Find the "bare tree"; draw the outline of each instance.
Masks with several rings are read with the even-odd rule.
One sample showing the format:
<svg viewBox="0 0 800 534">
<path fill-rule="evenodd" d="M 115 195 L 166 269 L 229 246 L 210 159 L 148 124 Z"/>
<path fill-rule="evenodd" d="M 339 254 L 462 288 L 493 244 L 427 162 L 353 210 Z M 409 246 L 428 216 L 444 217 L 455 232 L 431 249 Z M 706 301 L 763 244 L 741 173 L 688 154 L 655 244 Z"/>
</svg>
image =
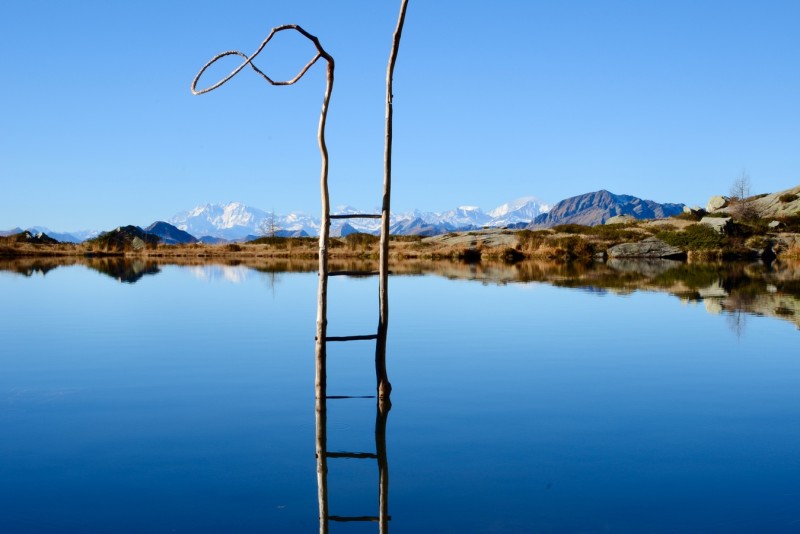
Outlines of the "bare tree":
<svg viewBox="0 0 800 534">
<path fill-rule="evenodd" d="M 758 219 L 759 213 L 754 203 L 754 199 L 751 195 L 751 182 L 749 174 L 745 171 L 742 171 L 732 184 L 729 191 L 730 199 L 729 210 L 735 219 L 746 220 Z"/>
<path fill-rule="evenodd" d="M 274 209 L 259 225 L 259 230 L 263 236 L 272 238 L 277 237 L 277 235 L 282 229 L 275 216 Z"/>
</svg>

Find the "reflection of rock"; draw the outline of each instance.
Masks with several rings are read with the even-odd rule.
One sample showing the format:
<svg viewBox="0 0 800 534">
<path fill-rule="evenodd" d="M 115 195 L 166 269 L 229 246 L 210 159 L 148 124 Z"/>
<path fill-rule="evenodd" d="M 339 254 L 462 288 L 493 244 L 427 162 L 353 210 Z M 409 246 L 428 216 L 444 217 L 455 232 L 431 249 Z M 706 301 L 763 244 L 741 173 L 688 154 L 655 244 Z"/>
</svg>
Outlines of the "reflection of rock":
<svg viewBox="0 0 800 534">
<path fill-rule="evenodd" d="M 764 293 L 744 299 L 732 294 L 730 297 L 718 301 L 722 310 L 733 313 L 742 311 L 751 314 L 762 316 L 775 317 L 790 321 L 800 328 L 800 299 L 791 295 L 776 293 Z"/>
<path fill-rule="evenodd" d="M 717 315 L 723 312 L 722 300 L 713 298 L 703 300 L 706 313 Z"/>
<path fill-rule="evenodd" d="M 612 258 L 681 258 L 686 256 L 686 253 L 679 248 L 672 246 L 661 240 L 653 237 L 651 237 L 636 243 L 624 243 L 609 248 L 608 252 L 608 256 Z"/>
<path fill-rule="evenodd" d="M 730 200 L 725 197 L 721 196 L 712 196 L 709 200 L 705 209 L 709 212 L 713 212 L 724 208 L 728 206 Z"/>
<path fill-rule="evenodd" d="M 716 231 L 720 234 L 728 234 L 732 226 L 732 219 L 729 217 L 703 217 L 699 223 L 710 227 Z"/>
<path fill-rule="evenodd" d="M 616 271 L 627 273 L 635 273 L 652 277 L 663 273 L 683 264 L 680 261 L 667 259 L 621 259 L 613 258 L 608 260 L 607 265 Z"/>
<path fill-rule="evenodd" d="M 704 299 L 717 298 L 724 298 L 728 296 L 728 291 L 718 282 L 707 287 L 699 289 L 698 292 L 699 296 Z"/>
</svg>

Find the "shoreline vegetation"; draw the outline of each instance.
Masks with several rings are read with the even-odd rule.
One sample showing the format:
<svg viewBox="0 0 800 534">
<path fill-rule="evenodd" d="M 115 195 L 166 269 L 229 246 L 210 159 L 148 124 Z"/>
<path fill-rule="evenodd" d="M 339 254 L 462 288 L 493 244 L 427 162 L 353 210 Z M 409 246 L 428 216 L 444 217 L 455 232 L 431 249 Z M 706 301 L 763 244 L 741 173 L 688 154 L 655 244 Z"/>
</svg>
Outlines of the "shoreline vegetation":
<svg viewBox="0 0 800 534">
<path fill-rule="evenodd" d="M 428 237 L 413 235 L 393 235 L 390 239 L 389 254 L 391 261 L 418 260 L 504 261 L 510 263 L 529 259 L 563 261 L 605 260 L 610 257 L 660 257 L 698 261 L 743 260 L 786 258 L 800 258 L 800 215 L 785 217 L 776 222 L 760 219 L 736 222 L 728 221 L 723 227 L 715 228 L 690 212 L 672 218 L 628 221 L 623 223 L 592 226 L 566 224 L 543 230 L 489 229 L 450 233 Z M 80 244 L 60 243 L 42 234 L 22 233 L 0 238 L 0 258 L 41 257 L 122 257 L 156 259 L 274 260 L 303 259 L 313 260 L 318 257 L 318 239 L 314 237 L 263 237 L 250 242 L 219 244 L 165 244 L 110 232 Z M 379 256 L 379 237 L 369 234 L 355 233 L 330 239 L 330 260 L 377 260 Z M 644 241 L 670 247 L 668 251 L 621 252 L 613 247 L 625 244 L 640 244 Z"/>
</svg>

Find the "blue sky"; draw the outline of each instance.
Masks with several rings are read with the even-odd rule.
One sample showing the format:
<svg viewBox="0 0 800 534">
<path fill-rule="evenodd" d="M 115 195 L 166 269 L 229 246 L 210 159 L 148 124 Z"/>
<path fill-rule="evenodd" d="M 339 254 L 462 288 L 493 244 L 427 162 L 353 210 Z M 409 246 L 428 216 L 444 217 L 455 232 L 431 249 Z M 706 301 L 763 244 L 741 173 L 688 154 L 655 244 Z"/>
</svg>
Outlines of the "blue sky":
<svg viewBox="0 0 800 534">
<path fill-rule="evenodd" d="M 533 195 L 548 202 L 603 188 L 659 201 L 704 205 L 711 194 L 724 194 L 743 169 L 750 174 L 754 193 L 781 190 L 800 183 L 800 3 L 792 1 L 538 1 L 454 2 L 411 0 L 395 76 L 395 158 L 393 208 L 438 211 L 465 204 L 489 208 L 521 196 Z M 344 1 L 174 2 L 34 1 L 0 3 L 0 103 L 0 229 L 41 225 L 60 231 L 112 228 L 121 224 L 147 224 L 202 203 L 236 200 L 268 210 L 319 213 L 319 159 L 315 135 L 324 85 L 324 69 L 320 63 L 294 87 L 270 87 L 247 70 L 210 95 L 192 96 L 188 85 L 201 66 L 215 54 L 232 48 L 251 54 L 273 26 L 295 22 L 317 36 L 336 60 L 336 78 L 328 124 L 332 202 L 368 209 L 379 204 L 382 173 L 385 68 L 399 1 Z M 290 37 L 272 42 L 256 63 L 274 77 L 289 77 L 313 54 L 308 44 Z M 209 74 L 209 83 L 234 66 L 234 60 Z"/>
</svg>

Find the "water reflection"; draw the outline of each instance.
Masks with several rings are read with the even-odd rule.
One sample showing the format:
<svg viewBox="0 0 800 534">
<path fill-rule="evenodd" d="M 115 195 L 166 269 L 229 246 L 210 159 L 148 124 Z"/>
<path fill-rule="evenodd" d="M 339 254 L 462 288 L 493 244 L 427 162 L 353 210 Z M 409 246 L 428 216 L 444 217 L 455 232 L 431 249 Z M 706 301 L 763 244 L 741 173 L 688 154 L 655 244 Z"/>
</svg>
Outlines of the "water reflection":
<svg viewBox="0 0 800 534">
<path fill-rule="evenodd" d="M 374 430 L 375 452 L 365 451 L 332 451 L 328 449 L 327 432 L 328 424 L 327 405 L 328 401 L 339 402 L 359 402 L 376 397 L 365 397 L 327 396 L 325 391 L 317 390 L 316 407 L 316 453 L 320 533 L 328 533 L 331 522 L 343 523 L 358 522 L 377 522 L 381 533 L 388 533 L 388 524 L 391 519 L 388 511 L 389 487 L 389 471 L 386 441 L 386 427 L 391 404 L 387 398 L 377 398 Z M 354 461 L 376 461 L 378 468 L 378 514 L 356 515 L 339 515 L 330 513 L 329 508 L 328 460 L 347 462 Z"/>
<path fill-rule="evenodd" d="M 319 276 L 315 351 L 316 441 L 316 460 L 320 533 L 328 534 L 330 523 L 377 522 L 381 533 L 388 533 L 388 524 L 390 517 L 388 512 L 389 476 L 386 446 L 386 424 L 391 405 L 390 399 L 391 385 L 387 377 L 386 358 L 389 309 L 388 302 L 388 286 L 389 272 L 387 263 L 381 262 L 376 269 L 369 265 L 337 265 L 324 255 L 319 263 Z M 378 276 L 378 323 L 376 333 L 359 334 L 333 337 L 327 335 L 328 313 L 328 285 L 331 278 Z M 378 515 L 343 515 L 329 514 L 328 459 L 337 459 L 345 461 L 377 460 L 378 469 Z M 366 341 L 375 341 L 375 356 L 376 396 L 329 396 L 327 392 L 327 343 L 355 342 L 360 343 Z M 365 399 L 376 399 L 376 413 L 374 427 L 375 452 L 353 451 L 329 451 L 327 439 L 328 416 L 327 401 L 348 402 L 361 402 Z"/>
<path fill-rule="evenodd" d="M 617 260 L 587 264 L 526 261 L 512 264 L 497 262 L 466 263 L 443 261 L 411 260 L 393 263 L 390 267 L 394 276 L 436 275 L 452 279 L 472 280 L 485 284 L 544 283 L 560 287 L 573 288 L 599 295 L 607 294 L 626 295 L 639 291 L 653 291 L 671 294 L 686 302 L 702 302 L 708 313 L 729 315 L 728 320 L 738 333 L 742 331 L 746 316 L 763 316 L 791 322 L 800 328 L 800 262 L 749 263 L 692 264 L 668 260 L 643 261 Z M 236 283 L 246 280 L 250 273 L 268 274 L 271 278 L 273 290 L 276 273 L 318 271 L 317 260 L 296 260 L 266 261 L 253 258 L 223 263 L 209 263 L 197 260 L 158 262 L 150 260 L 128 260 L 121 258 L 33 258 L 0 261 L 0 270 L 25 276 L 46 275 L 54 269 L 81 264 L 124 283 L 134 283 L 149 275 L 157 275 L 166 264 L 190 267 L 198 277 L 212 279 L 220 277 Z M 377 270 L 377 262 L 352 260 L 346 261 L 330 260 L 329 267 L 333 271 L 367 272 Z"/>
</svg>

